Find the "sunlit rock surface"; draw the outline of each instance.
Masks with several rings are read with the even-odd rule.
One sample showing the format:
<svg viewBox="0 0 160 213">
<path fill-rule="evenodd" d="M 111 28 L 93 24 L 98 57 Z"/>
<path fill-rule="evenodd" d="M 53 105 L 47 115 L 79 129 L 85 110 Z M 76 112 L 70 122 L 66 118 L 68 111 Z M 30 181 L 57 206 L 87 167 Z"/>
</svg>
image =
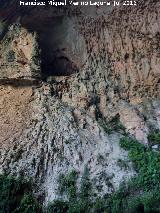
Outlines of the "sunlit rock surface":
<svg viewBox="0 0 160 213">
<path fill-rule="evenodd" d="M 151 130 L 160 129 L 160 102 L 159 98 L 160 86 L 160 12 L 159 1 L 140 1 L 139 6 L 113 8 L 109 10 L 102 8 L 77 8 L 64 9 L 48 8 L 33 8 L 22 12 L 17 8 L 12 16 L 6 22 L 5 15 L 0 12 L 2 21 L 0 27 L 0 81 L 0 113 L 1 117 L 0 140 L 0 165 L 1 173 L 18 174 L 33 178 L 37 185 L 35 192 L 40 196 L 44 195 L 46 202 L 57 198 L 57 181 L 60 174 L 69 172 L 74 169 L 78 171 L 80 179 L 87 164 L 91 179 L 97 192 L 101 195 L 113 192 L 123 180 L 135 175 L 131 163 L 127 169 L 122 168 L 116 163 L 120 159 L 128 162 L 127 153 L 119 147 L 119 140 L 123 135 L 122 131 L 114 131 L 110 134 L 104 131 L 100 121 L 109 120 L 117 116 L 129 134 L 135 136 L 141 143 L 148 144 L 147 135 Z"/>
</svg>

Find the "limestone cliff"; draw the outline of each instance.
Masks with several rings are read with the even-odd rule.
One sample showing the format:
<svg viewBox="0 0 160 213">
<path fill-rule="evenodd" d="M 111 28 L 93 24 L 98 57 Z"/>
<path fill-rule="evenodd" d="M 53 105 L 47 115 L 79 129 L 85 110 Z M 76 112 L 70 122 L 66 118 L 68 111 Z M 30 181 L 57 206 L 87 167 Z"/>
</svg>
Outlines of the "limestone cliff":
<svg viewBox="0 0 160 213">
<path fill-rule="evenodd" d="M 126 132 L 143 143 L 148 144 L 147 136 L 150 131 L 160 129 L 160 101 L 159 97 L 160 87 L 160 10 L 159 1 L 139 1 L 138 6 L 123 6 L 107 9 L 103 7 L 94 7 L 90 8 L 78 7 L 60 8 L 52 7 L 32 8 L 28 10 L 16 8 L 14 14 L 7 19 L 6 14 L 1 13 L 1 20 L 0 30 L 1 34 L 0 47 L 0 113 L 1 117 L 0 140 L 0 173 L 19 174 L 33 178 L 37 185 L 35 192 L 40 196 L 44 195 L 46 202 L 57 198 L 57 182 L 59 175 L 75 169 L 79 174 L 79 179 L 82 175 L 85 167 L 88 166 L 95 189 L 101 195 L 113 192 L 123 180 L 135 175 L 131 162 L 126 170 L 117 164 L 118 160 L 128 161 L 127 152 L 121 149 L 119 145 L 119 139 L 124 135 L 124 128 L 112 128 L 112 121 L 116 117 L 116 126 L 120 123 L 126 128 Z M 104 125 L 108 125 L 111 130 L 110 135 L 105 130 Z"/>
</svg>

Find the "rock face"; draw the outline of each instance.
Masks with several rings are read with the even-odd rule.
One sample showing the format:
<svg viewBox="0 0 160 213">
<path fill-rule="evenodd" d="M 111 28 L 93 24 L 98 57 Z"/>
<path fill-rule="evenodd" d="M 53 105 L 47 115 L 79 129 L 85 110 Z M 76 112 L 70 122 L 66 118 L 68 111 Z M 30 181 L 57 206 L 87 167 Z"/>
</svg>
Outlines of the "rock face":
<svg viewBox="0 0 160 213">
<path fill-rule="evenodd" d="M 109 10 L 100 7 L 89 10 L 84 7 L 59 9 L 55 8 L 33 8 L 26 14 L 14 13 L 21 17 L 16 21 L 15 17 L 8 21 L 8 29 L 0 42 L 0 112 L 1 116 L 0 145 L 0 167 L 1 173 L 19 174 L 32 177 L 37 184 L 36 192 L 40 197 L 45 193 L 45 201 L 47 202 L 57 198 L 57 183 L 60 173 L 67 173 L 73 169 L 79 172 L 79 179 L 83 175 L 84 167 L 88 166 L 91 179 L 97 192 L 101 195 L 113 192 L 123 180 L 135 174 L 127 157 L 127 153 L 119 147 L 119 140 L 123 134 L 122 130 L 108 134 L 103 127 L 103 122 L 108 122 L 117 116 L 127 132 L 134 136 L 144 144 L 148 144 L 147 135 L 151 130 L 160 129 L 160 107 L 159 92 L 160 72 L 159 68 L 160 62 L 160 11 L 159 2 L 147 0 L 134 7 L 116 7 Z M 128 162 L 128 169 L 120 167 L 118 161 Z"/>
<path fill-rule="evenodd" d="M 33 79 L 36 77 L 40 76 L 40 66 L 36 60 L 37 64 L 35 62 L 35 58 L 38 57 L 37 46 L 36 36 L 32 33 L 30 33 L 25 29 L 21 27 L 17 24 L 13 24 L 15 25 L 10 26 L 8 32 L 5 36 L 1 41 L 0 52 L 1 61 L 0 67 L 1 65 L 0 78 L 1 82 L 8 82 L 12 80 L 12 79 L 15 80 L 11 82 L 15 83 L 13 82 L 20 79 L 28 80 L 32 78 Z"/>
</svg>

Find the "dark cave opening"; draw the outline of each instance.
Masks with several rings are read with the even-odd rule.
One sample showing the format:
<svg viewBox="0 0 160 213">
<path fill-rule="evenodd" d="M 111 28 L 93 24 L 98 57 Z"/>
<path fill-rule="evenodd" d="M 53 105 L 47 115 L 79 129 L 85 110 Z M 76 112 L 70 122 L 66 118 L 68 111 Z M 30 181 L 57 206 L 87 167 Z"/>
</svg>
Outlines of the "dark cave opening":
<svg viewBox="0 0 160 213">
<path fill-rule="evenodd" d="M 65 52 L 65 48 L 58 49 L 58 47 L 55 51 L 53 47 L 49 42 L 49 40 L 45 40 L 45 39 L 40 41 L 41 53 L 41 65 L 42 77 L 45 78 L 49 76 L 68 76 L 74 73 L 78 72 L 78 68 L 76 65 L 69 57 Z"/>
<path fill-rule="evenodd" d="M 74 73 L 77 73 L 79 69 L 74 59 L 75 59 L 75 47 L 76 43 L 75 41 L 74 43 L 72 38 L 74 34 L 73 28 L 72 24 L 69 19 L 64 16 L 52 17 L 54 16 L 50 17 L 49 16 L 45 14 L 38 22 L 25 17 L 22 21 L 22 25 L 29 30 L 33 32 L 37 32 L 38 38 L 38 42 L 40 50 L 41 64 L 41 71 L 42 79 L 45 79 L 50 76 L 68 76 Z M 40 13 L 38 17 L 42 17 Z"/>
<path fill-rule="evenodd" d="M 72 74 L 78 72 L 78 68 L 74 62 L 74 61 L 71 55 L 70 44 L 68 40 L 67 39 L 68 32 L 66 31 L 68 30 L 62 18 L 59 17 L 59 18 L 54 21 L 54 24 L 46 28 L 45 31 L 39 32 L 39 44 L 41 51 L 41 64 L 42 76 L 45 78 L 49 76 L 67 76 Z"/>
<path fill-rule="evenodd" d="M 54 18 L 54 23 L 53 23 L 43 31 L 39 33 L 39 43 L 41 50 L 41 68 L 43 77 L 52 76 L 67 76 L 72 74 L 78 72 L 78 68 L 74 61 L 74 57 L 73 57 L 71 48 L 73 45 L 72 41 L 70 38 L 69 23 L 67 22 L 65 17 L 57 17 L 59 18 Z"/>
</svg>

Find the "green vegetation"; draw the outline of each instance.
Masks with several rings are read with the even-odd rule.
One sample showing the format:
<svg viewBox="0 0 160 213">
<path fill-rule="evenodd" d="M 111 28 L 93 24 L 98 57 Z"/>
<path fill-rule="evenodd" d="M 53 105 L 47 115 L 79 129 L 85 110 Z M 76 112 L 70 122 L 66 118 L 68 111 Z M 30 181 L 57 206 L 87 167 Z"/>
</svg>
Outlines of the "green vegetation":
<svg viewBox="0 0 160 213">
<path fill-rule="evenodd" d="M 148 136 L 148 139 L 150 143 L 150 145 L 155 145 L 156 144 L 160 145 L 160 132 L 158 131 L 153 131 L 155 132 L 151 132 Z"/>
<path fill-rule="evenodd" d="M 118 115 L 114 116 L 110 121 L 105 121 L 105 120 L 101 118 L 100 117 L 98 121 L 100 125 L 104 130 L 107 134 L 110 134 L 114 131 L 125 133 L 125 128 L 120 121 L 119 116 L 120 115 Z"/>
<path fill-rule="evenodd" d="M 76 187 L 77 173 L 73 172 L 63 177 L 63 181 L 60 181 L 60 189 L 64 189 L 62 191 L 68 194 L 68 207 L 66 213 L 117 213 L 153 213 L 160 212 L 160 153 L 152 151 L 152 149 L 143 145 L 134 139 L 125 137 L 120 140 L 120 146 L 124 149 L 128 151 L 129 158 L 133 163 L 134 168 L 137 172 L 137 176 L 132 179 L 126 183 L 122 183 L 118 191 L 110 195 L 108 195 L 103 198 L 96 198 L 92 199 L 93 193 L 92 185 L 89 179 L 89 172 L 86 168 L 81 184 L 80 191 L 79 193 Z M 61 201 L 62 207 L 65 204 Z M 53 211 L 51 212 L 60 213 L 57 211 Z M 121 164 L 125 163 L 120 161 L 119 163 Z"/>
<path fill-rule="evenodd" d="M 126 182 L 122 183 L 119 190 L 110 195 L 105 195 L 102 199 L 95 193 L 90 178 L 89 170 L 86 166 L 79 185 L 77 188 L 78 182 L 78 174 L 76 171 L 72 171 L 66 175 L 60 175 L 59 180 L 59 194 L 61 199 L 51 202 L 46 208 L 42 210 L 32 195 L 31 184 L 19 178 L 0 176 L 0 213 L 11 213 L 9 212 L 18 213 L 42 212 L 49 213 L 156 213 L 160 213 L 160 152 L 154 151 L 149 147 L 145 146 L 134 139 L 127 137 L 123 137 L 120 141 L 120 145 L 123 149 L 128 151 L 129 158 L 133 163 L 134 168 L 138 175 Z M 159 139 L 158 135 L 159 133 L 149 135 L 150 140 L 155 141 L 156 145 Z M 126 161 L 125 164 L 119 159 L 119 163 L 122 167 L 126 167 Z"/>
<path fill-rule="evenodd" d="M 66 176 L 62 174 L 61 176 L 60 174 L 59 181 L 59 191 L 60 195 L 67 194 L 67 195 L 70 200 L 76 198 L 76 193 L 77 195 L 76 188 L 76 183 L 77 179 L 78 175 L 77 177 L 77 172 L 75 171 L 73 171 L 67 175 Z"/>
<path fill-rule="evenodd" d="M 43 211 L 46 213 L 66 213 L 68 210 L 68 202 L 63 201 L 59 200 L 55 201 L 51 203 L 49 203 L 48 207 Z"/>
<path fill-rule="evenodd" d="M 133 163 L 133 165 L 138 174 L 136 178 L 132 179 L 130 183 L 128 183 L 128 187 L 127 191 L 128 195 L 125 197 L 128 208 L 128 212 L 160 212 L 160 153 L 158 152 L 154 152 L 151 148 L 147 147 L 146 147 L 135 140 L 125 137 L 121 139 L 120 143 L 121 147 L 128 151 L 128 155 L 130 159 Z"/>
<path fill-rule="evenodd" d="M 0 175 L 0 213 L 35 213 L 40 212 L 40 207 L 39 205 L 33 196 L 32 191 L 32 186 L 30 181 L 26 181 L 21 178 L 17 178 L 4 175 Z"/>
<path fill-rule="evenodd" d="M 77 189 L 77 181 L 78 175 L 76 171 L 73 171 L 66 175 L 60 175 L 59 180 L 59 191 L 60 195 L 67 195 L 68 201 L 68 202 L 63 201 L 61 200 L 55 201 L 51 204 L 49 206 L 46 211 L 48 213 L 52 212 L 57 213 L 65 212 L 66 213 L 81 213 L 90 212 L 91 207 L 92 203 L 91 201 L 92 187 L 89 177 L 89 172 L 87 166 L 84 171 L 84 173 L 81 179 L 80 188 L 80 190 Z M 59 210 L 61 209 L 62 211 Z"/>
</svg>

